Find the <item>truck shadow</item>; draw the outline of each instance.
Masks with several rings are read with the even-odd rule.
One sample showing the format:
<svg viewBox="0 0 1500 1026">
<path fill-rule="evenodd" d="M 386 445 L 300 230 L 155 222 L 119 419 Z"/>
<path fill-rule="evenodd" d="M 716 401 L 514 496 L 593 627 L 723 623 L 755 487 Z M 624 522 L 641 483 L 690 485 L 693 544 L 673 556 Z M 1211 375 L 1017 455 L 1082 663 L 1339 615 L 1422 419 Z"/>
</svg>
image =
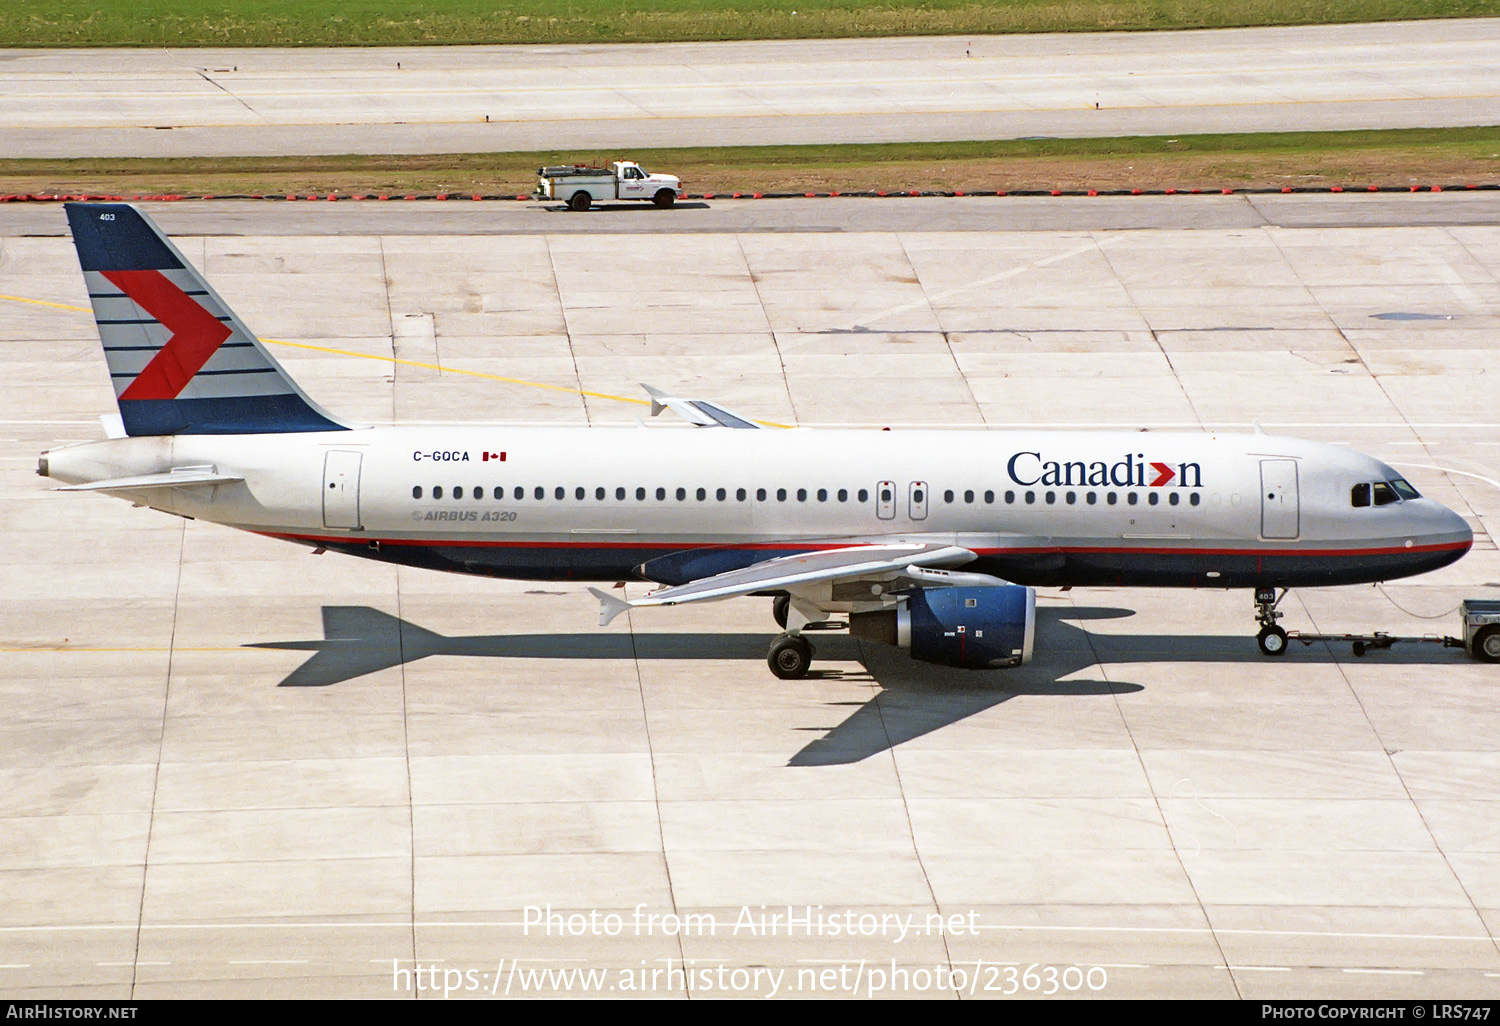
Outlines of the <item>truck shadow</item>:
<svg viewBox="0 0 1500 1026">
<path fill-rule="evenodd" d="M 630 212 L 657 213 L 665 212 L 664 208 L 658 208 L 648 200 L 642 201 L 608 202 L 594 202 L 587 211 L 577 213 L 603 212 L 612 213 Z M 678 200 L 671 209 L 710 209 L 710 204 L 703 201 L 688 201 Z M 550 203 L 541 209 L 553 214 L 574 213 L 564 204 Z"/>
<path fill-rule="evenodd" d="M 1068 606 L 1037 609 L 1036 656 L 1027 666 L 991 671 L 969 671 L 915 662 L 902 651 L 835 633 L 811 635 L 819 661 L 861 664 L 864 672 L 814 668 L 806 681 L 778 681 L 766 671 L 767 687 L 806 687 L 820 680 L 868 681 L 878 688 L 835 725 L 798 728 L 822 734 L 790 758 L 789 766 L 810 766 L 855 763 L 1024 695 L 1073 700 L 1111 697 L 1145 690 L 1140 683 L 1111 679 L 1111 670 L 1135 663 L 1230 664 L 1268 662 L 1250 637 L 1100 633 L 1078 626 L 1089 621 L 1122 619 L 1136 615 L 1129 608 Z M 322 639 L 248 643 L 243 647 L 310 652 L 310 656 L 278 684 L 282 687 L 326 687 L 433 656 L 458 656 L 505 659 L 764 660 L 773 633 L 650 633 L 516 634 L 446 636 L 367 606 L 324 606 Z M 1403 665 L 1439 664 L 1463 658 L 1461 653 L 1424 646 L 1371 653 L 1363 659 Z M 1319 644 L 1295 647 L 1275 665 L 1356 661 L 1346 648 Z M 828 708 L 842 711 L 851 703 L 830 703 Z M 1100 678 L 1075 676 L 1089 671 Z"/>
</svg>

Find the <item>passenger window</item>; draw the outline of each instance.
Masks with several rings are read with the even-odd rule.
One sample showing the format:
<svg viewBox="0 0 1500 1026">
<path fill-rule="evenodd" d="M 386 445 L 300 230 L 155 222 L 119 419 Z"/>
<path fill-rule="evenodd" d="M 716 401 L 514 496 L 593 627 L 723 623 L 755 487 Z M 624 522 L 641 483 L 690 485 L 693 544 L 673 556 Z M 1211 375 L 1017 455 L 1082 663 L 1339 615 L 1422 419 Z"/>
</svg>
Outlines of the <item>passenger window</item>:
<svg viewBox="0 0 1500 1026">
<path fill-rule="evenodd" d="M 412 497 L 415 499 L 421 499 L 423 495 L 423 490 L 422 486 L 414 486 L 412 490 Z"/>
<path fill-rule="evenodd" d="M 1096 504 L 1097 498 L 1097 494 L 1091 491 L 1085 494 L 1085 500 L 1087 504 L 1092 505 Z"/>
<path fill-rule="evenodd" d="M 1013 504 L 1015 500 L 1015 493 L 1011 490 L 1006 490 L 1004 497 L 1006 504 Z"/>
<path fill-rule="evenodd" d="M 945 490 L 944 495 L 944 502 L 951 504 L 954 500 L 954 492 L 951 490 Z"/>
<path fill-rule="evenodd" d="M 847 501 L 848 493 L 846 489 L 839 489 L 837 495 L 838 501 L 842 503 Z"/>
<path fill-rule="evenodd" d="M 555 499 L 560 501 L 564 499 L 566 493 L 564 488 L 560 486 L 557 486 L 554 491 Z"/>
<path fill-rule="evenodd" d="M 596 501 L 601 501 L 605 499 L 606 495 L 606 491 L 604 487 L 596 487 L 595 496 Z"/>
<path fill-rule="evenodd" d="M 779 488 L 776 494 L 777 501 L 782 501 L 783 503 L 786 499 L 787 493 L 785 488 Z"/>
<path fill-rule="evenodd" d="M 484 500 L 484 491 L 483 487 L 476 487 L 471 490 L 474 500 Z"/>
<path fill-rule="evenodd" d="M 462 486 L 454 486 L 452 496 L 455 499 L 461 499 L 463 496 L 463 490 Z"/>
<path fill-rule="evenodd" d="M 736 491 L 736 500 L 742 502 L 746 500 L 747 496 L 747 492 L 745 488 L 738 488 Z"/>
<path fill-rule="evenodd" d="M 623 487 L 617 487 L 615 494 L 617 501 L 623 501 L 626 497 L 626 489 Z"/>
<path fill-rule="evenodd" d="M 974 502 L 974 493 L 971 489 L 964 492 L 964 502 L 971 504 Z"/>
<path fill-rule="evenodd" d="M 1111 506 L 1117 504 L 1117 494 L 1113 492 L 1106 493 L 1106 503 Z"/>
<path fill-rule="evenodd" d="M 1195 506 L 1200 505 L 1200 495 L 1197 493 L 1193 493 L 1190 497 L 1190 505 Z"/>
<path fill-rule="evenodd" d="M 545 497 L 545 489 L 541 486 L 535 486 L 533 494 L 536 500 L 543 500 Z"/>
<path fill-rule="evenodd" d="M 658 501 L 665 501 L 666 497 L 666 489 L 663 487 L 658 487 L 655 494 Z"/>
<path fill-rule="evenodd" d="M 1027 491 L 1024 496 L 1024 499 L 1027 504 L 1033 504 L 1035 501 L 1035 492 L 1031 491 Z"/>
<path fill-rule="evenodd" d="M 817 492 L 817 498 L 819 502 L 827 502 L 827 489 L 819 489 Z"/>
<path fill-rule="evenodd" d="M 865 489 L 860 489 L 857 494 L 857 498 L 860 503 L 864 503 L 868 501 L 868 491 Z"/>
<path fill-rule="evenodd" d="M 986 490 L 984 494 L 984 503 L 988 505 L 994 503 L 994 492 L 990 490 Z"/>
<path fill-rule="evenodd" d="M 1372 492 L 1374 505 L 1379 506 L 1397 502 L 1398 497 L 1393 489 L 1384 482 L 1375 482 L 1372 486 Z"/>
<path fill-rule="evenodd" d="M 1351 505 L 1357 508 L 1370 506 L 1370 485 L 1367 483 L 1360 483 L 1353 486 L 1351 493 Z"/>
<path fill-rule="evenodd" d="M 635 493 L 636 501 L 644 501 L 646 498 L 646 489 L 643 487 L 637 487 Z"/>
<path fill-rule="evenodd" d="M 799 488 L 796 494 L 798 502 L 805 502 L 807 498 L 807 490 L 804 488 Z"/>
<path fill-rule="evenodd" d="M 514 489 L 513 496 L 515 500 L 520 500 L 524 499 L 524 489 L 520 486 L 516 486 Z"/>
<path fill-rule="evenodd" d="M 433 491 L 433 499 L 441 499 L 443 496 L 443 491 L 442 486 L 434 486 Z"/>
<path fill-rule="evenodd" d="M 1068 504 L 1075 504 L 1076 500 L 1076 493 L 1072 491 L 1065 492 L 1065 502 Z"/>
<path fill-rule="evenodd" d="M 765 488 L 758 488 L 756 494 L 756 500 L 761 502 L 766 501 L 767 493 Z"/>
<path fill-rule="evenodd" d="M 716 490 L 716 499 L 721 502 L 725 500 L 727 496 L 726 490 L 723 487 Z"/>
<path fill-rule="evenodd" d="M 1155 492 L 1150 492 L 1148 495 L 1148 503 L 1151 505 L 1157 505 L 1159 502 L 1159 493 Z"/>
<path fill-rule="evenodd" d="M 1132 492 L 1127 494 L 1127 503 L 1130 505 L 1138 505 L 1139 497 L 1137 493 Z"/>
<path fill-rule="evenodd" d="M 1169 495 L 1169 504 L 1174 506 L 1178 505 L 1180 501 L 1180 497 L 1178 493 L 1174 492 Z"/>
</svg>

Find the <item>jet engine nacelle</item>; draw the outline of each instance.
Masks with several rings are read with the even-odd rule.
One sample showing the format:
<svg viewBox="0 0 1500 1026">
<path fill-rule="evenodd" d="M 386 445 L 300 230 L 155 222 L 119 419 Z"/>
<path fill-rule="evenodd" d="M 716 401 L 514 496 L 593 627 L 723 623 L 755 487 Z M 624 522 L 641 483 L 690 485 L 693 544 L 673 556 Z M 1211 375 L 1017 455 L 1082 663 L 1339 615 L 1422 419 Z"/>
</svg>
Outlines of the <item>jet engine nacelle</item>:
<svg viewBox="0 0 1500 1026">
<path fill-rule="evenodd" d="M 1029 662 L 1033 653 L 1035 622 L 1035 590 L 1014 584 L 995 587 L 918 588 L 906 594 L 894 609 L 850 615 L 850 631 L 853 636 L 908 648 L 913 659 L 961 668 L 984 669 L 1019 665 Z"/>
</svg>

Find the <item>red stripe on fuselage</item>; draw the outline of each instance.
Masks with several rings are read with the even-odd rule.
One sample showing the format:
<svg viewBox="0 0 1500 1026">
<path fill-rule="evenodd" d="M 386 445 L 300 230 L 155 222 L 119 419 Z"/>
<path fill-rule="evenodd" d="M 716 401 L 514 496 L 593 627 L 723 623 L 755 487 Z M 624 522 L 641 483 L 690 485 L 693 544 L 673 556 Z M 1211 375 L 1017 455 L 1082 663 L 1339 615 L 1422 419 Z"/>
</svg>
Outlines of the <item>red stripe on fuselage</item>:
<svg viewBox="0 0 1500 1026">
<path fill-rule="evenodd" d="M 717 544 L 704 542 L 677 544 L 670 541 L 652 542 L 561 541 L 556 542 L 413 538 L 388 539 L 323 536 L 254 531 L 258 534 L 283 540 L 322 544 L 363 543 L 377 541 L 382 545 L 401 546 L 554 549 L 646 549 L 766 551 L 771 550 L 826 551 L 880 544 L 876 542 L 833 544 L 778 543 Z M 979 556 L 1114 553 L 1118 554 L 1348 557 L 1460 550 L 1468 550 L 1473 542 L 1454 542 L 1422 545 L 1361 548 L 1296 549 L 1103 546 L 1061 546 L 994 548 L 971 548 Z"/>
<path fill-rule="evenodd" d="M 171 332 L 170 338 L 120 396 L 122 400 L 174 400 L 233 331 L 157 270 L 102 271 L 104 277 L 123 291 L 138 305 Z"/>
</svg>

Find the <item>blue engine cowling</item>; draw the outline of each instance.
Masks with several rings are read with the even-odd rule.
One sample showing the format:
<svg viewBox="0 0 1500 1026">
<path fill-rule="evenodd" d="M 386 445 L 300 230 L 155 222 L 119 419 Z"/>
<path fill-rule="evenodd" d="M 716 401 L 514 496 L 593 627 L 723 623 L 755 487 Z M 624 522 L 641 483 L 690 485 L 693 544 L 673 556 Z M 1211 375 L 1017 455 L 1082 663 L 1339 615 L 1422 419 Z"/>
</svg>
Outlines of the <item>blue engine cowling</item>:
<svg viewBox="0 0 1500 1026">
<path fill-rule="evenodd" d="M 894 610 L 852 614 L 849 622 L 852 636 L 908 647 L 913 658 L 927 662 L 963 668 L 982 669 L 1020 665 L 1030 661 L 1033 651 L 1035 623 L 1035 590 L 1015 584 L 991 587 L 918 588 L 908 593 Z"/>
</svg>

